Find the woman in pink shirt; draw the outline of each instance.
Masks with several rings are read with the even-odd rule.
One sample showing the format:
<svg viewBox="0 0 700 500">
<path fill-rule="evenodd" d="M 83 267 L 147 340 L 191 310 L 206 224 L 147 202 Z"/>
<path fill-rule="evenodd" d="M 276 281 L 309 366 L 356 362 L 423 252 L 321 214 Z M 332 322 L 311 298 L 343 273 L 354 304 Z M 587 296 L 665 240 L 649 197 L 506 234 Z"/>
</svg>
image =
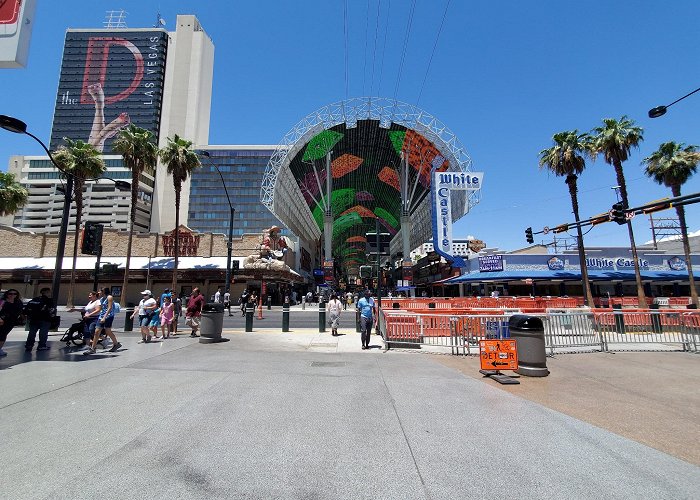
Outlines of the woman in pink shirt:
<svg viewBox="0 0 700 500">
<path fill-rule="evenodd" d="M 166 295 L 164 299 L 160 314 L 161 332 L 162 338 L 169 338 L 171 331 L 171 327 L 174 316 L 174 305 L 170 296 Z"/>
</svg>

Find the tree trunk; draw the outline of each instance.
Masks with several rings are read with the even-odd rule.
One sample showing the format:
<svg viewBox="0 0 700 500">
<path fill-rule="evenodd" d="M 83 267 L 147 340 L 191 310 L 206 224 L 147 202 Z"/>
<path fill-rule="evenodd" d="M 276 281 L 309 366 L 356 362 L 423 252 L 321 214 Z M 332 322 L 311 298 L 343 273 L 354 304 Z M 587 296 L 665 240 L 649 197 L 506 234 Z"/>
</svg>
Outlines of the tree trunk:
<svg viewBox="0 0 700 500">
<path fill-rule="evenodd" d="M 689 280 L 691 303 L 698 307 L 698 295 L 694 279 L 690 254 L 690 247 L 687 232 L 687 227 L 685 217 L 684 205 L 680 205 L 675 207 L 679 220 L 682 234 L 682 240 L 684 253 Z M 680 185 L 674 185 L 672 188 L 673 197 L 677 197 L 681 196 L 681 190 Z"/>
<path fill-rule="evenodd" d="M 594 303 L 591 291 L 585 255 L 585 250 L 582 231 L 579 223 L 580 219 L 579 214 L 579 206 L 577 196 L 577 177 L 574 175 L 570 175 L 566 177 L 566 182 L 569 188 L 575 220 L 577 224 L 577 243 L 579 255 L 581 273 L 585 304 L 592 308 L 594 307 Z"/>
<path fill-rule="evenodd" d="M 643 309 L 647 309 L 648 305 L 645 295 L 639 267 L 639 261 L 634 236 L 631 220 L 628 220 L 627 224 L 633 260 L 639 307 Z M 617 159 L 615 159 L 614 166 L 621 195 L 625 208 L 629 207 L 625 180 L 621 162 Z"/>
<path fill-rule="evenodd" d="M 81 223 L 82 207 L 83 202 L 82 197 L 83 180 L 79 178 L 74 177 L 74 191 L 73 195 L 76 207 L 76 220 L 73 247 L 72 266 L 67 297 L 67 307 L 72 308 L 74 305 L 74 299 L 75 273 L 77 264 L 78 242 Z"/>
<path fill-rule="evenodd" d="M 179 254 L 179 211 L 180 205 L 181 183 L 174 180 L 176 201 L 175 232 L 175 236 L 174 261 L 172 281 L 171 287 L 172 293 L 176 293 L 177 285 L 178 260 Z"/>
<path fill-rule="evenodd" d="M 132 251 L 133 237 L 137 198 L 138 198 L 138 192 L 140 173 L 135 165 L 132 170 L 131 201 L 128 239 L 124 275 L 121 294 L 121 300 L 123 307 L 127 306 L 127 295 L 129 275 L 130 265 L 130 259 Z"/>
</svg>

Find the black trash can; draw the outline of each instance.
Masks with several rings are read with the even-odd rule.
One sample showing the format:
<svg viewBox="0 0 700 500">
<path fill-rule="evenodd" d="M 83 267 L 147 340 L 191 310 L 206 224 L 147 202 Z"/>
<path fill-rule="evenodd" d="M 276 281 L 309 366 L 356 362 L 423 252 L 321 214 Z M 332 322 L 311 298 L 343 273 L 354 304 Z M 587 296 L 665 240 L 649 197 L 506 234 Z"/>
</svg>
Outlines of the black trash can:
<svg viewBox="0 0 700 500">
<path fill-rule="evenodd" d="M 210 343 L 223 342 L 229 340 L 221 337 L 222 336 L 224 309 L 223 304 L 216 302 L 211 302 L 204 305 L 202 309 L 200 327 L 200 343 Z"/>
<path fill-rule="evenodd" d="M 132 316 L 134 312 L 134 307 L 128 307 L 123 309 L 123 310 L 125 314 L 124 326 L 123 331 L 125 332 L 129 332 L 133 331 L 133 320 Z"/>
<path fill-rule="evenodd" d="M 616 333 L 621 334 L 626 334 L 625 325 L 624 314 L 622 311 L 622 304 L 614 304 L 612 305 L 614 317 L 615 329 Z"/>
<path fill-rule="evenodd" d="M 517 340 L 518 368 L 515 373 L 526 376 L 537 377 L 542 377 L 546 376 L 550 373 L 546 366 L 546 352 L 544 336 L 544 328 L 542 320 L 536 317 L 524 315 L 515 315 L 510 318 L 508 326 L 511 338 Z"/>
<path fill-rule="evenodd" d="M 428 302 L 428 308 L 430 309 L 434 309 L 436 308 L 436 304 L 434 302 L 430 302 L 429 304 Z"/>
<path fill-rule="evenodd" d="M 659 309 L 660 305 L 655 303 L 649 305 L 650 312 L 651 326 L 653 332 L 658 334 L 663 333 L 663 327 L 661 321 L 661 317 Z"/>
</svg>

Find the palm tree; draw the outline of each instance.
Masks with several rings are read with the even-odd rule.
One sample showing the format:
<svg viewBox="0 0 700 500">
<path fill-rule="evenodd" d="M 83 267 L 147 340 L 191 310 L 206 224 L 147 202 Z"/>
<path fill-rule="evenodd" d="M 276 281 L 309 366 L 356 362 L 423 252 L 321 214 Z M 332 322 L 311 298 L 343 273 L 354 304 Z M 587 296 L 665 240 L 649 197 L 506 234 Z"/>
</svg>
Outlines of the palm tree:
<svg viewBox="0 0 700 500">
<path fill-rule="evenodd" d="M 25 205 L 28 199 L 28 191 L 15 179 L 15 175 L 10 173 L 0 173 L 0 216 L 12 215 Z"/>
<path fill-rule="evenodd" d="M 546 168 L 557 176 L 565 176 L 571 198 L 573 212 L 577 226 L 577 240 L 582 280 L 584 288 L 584 296 L 586 304 L 593 308 L 593 303 L 586 263 L 582 231 L 580 226 L 579 207 L 577 195 L 577 178 L 586 168 L 584 155 L 590 155 L 590 137 L 586 133 L 579 134 L 577 130 L 556 133 L 553 137 L 554 146 L 548 149 L 541 150 L 539 164 L 540 168 Z"/>
<path fill-rule="evenodd" d="M 73 259 L 67 303 L 71 308 L 73 304 L 73 297 L 78 248 L 78 235 L 81 225 L 83 202 L 83 190 L 86 180 L 96 178 L 102 175 L 106 168 L 100 152 L 95 147 L 80 140 L 74 141 L 64 137 L 65 145 L 60 147 L 54 154 L 54 159 L 62 169 L 72 175 L 74 180 L 73 189 L 73 196 L 76 206 L 76 214 L 75 233 L 73 245 Z"/>
<path fill-rule="evenodd" d="M 159 156 L 162 162 L 166 165 L 167 173 L 173 177 L 173 183 L 175 191 L 175 232 L 174 265 L 171 290 L 176 290 L 177 284 L 177 277 L 179 250 L 179 218 L 180 200 L 182 184 L 195 169 L 201 167 L 199 156 L 191 149 L 192 142 L 182 138 L 175 134 L 173 138 L 168 137 L 168 144 L 159 151 Z"/>
<path fill-rule="evenodd" d="M 131 170 L 131 198 L 128 239 L 124 275 L 121 294 L 122 303 L 126 304 L 128 282 L 135 220 L 140 178 L 144 171 L 154 171 L 158 157 L 158 148 L 153 134 L 147 130 L 132 124 L 125 129 L 121 130 L 117 138 L 113 143 L 112 147 L 113 151 L 122 155 L 125 166 Z"/>
<path fill-rule="evenodd" d="M 681 197 L 681 186 L 697 171 L 697 167 L 700 162 L 700 155 L 697 151 L 698 147 L 693 145 L 687 146 L 683 143 L 667 142 L 660 145 L 659 149 L 643 160 L 641 164 L 646 165 L 645 174 L 658 183 L 671 188 L 673 197 Z M 691 261 L 684 206 L 678 204 L 675 208 L 680 223 L 684 253 L 688 271 L 691 299 L 692 303 L 698 307 L 698 295 L 695 285 Z"/>
<path fill-rule="evenodd" d="M 602 154 L 606 163 L 614 167 L 622 201 L 625 207 L 629 207 L 628 198 L 622 163 L 628 159 L 631 149 L 638 146 L 643 140 L 643 128 L 635 126 L 634 121 L 623 115 L 619 120 L 608 118 L 603 119 L 603 126 L 594 128 L 594 133 L 592 149 L 595 155 Z M 647 304 L 640 273 L 638 256 L 631 221 L 628 220 L 627 224 L 633 259 L 638 298 L 640 308 L 646 308 Z"/>
</svg>

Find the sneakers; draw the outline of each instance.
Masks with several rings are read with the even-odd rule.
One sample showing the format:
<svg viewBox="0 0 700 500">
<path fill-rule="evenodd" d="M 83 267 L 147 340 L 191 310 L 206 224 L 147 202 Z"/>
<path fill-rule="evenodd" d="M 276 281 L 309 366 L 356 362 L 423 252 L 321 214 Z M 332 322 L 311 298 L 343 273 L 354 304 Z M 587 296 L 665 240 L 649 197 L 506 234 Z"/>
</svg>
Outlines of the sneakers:
<svg viewBox="0 0 700 500">
<path fill-rule="evenodd" d="M 198 335 L 197 334 L 193 332 L 193 333 L 190 334 L 191 339 L 192 338 L 196 338 L 200 336 Z"/>
<path fill-rule="evenodd" d="M 39 346 L 37 349 L 37 351 L 45 351 L 50 350 L 50 347 L 48 346 Z"/>
<path fill-rule="evenodd" d="M 8 353 L 2 349 L 0 349 L 0 357 L 4 357 L 7 356 Z"/>
<path fill-rule="evenodd" d="M 109 352 L 115 352 L 120 348 L 122 347 L 122 344 L 118 342 L 112 346 L 109 350 Z"/>
<path fill-rule="evenodd" d="M 89 348 L 83 352 L 83 355 L 86 356 L 93 354 L 94 354 L 97 352 L 91 347 Z"/>
</svg>

